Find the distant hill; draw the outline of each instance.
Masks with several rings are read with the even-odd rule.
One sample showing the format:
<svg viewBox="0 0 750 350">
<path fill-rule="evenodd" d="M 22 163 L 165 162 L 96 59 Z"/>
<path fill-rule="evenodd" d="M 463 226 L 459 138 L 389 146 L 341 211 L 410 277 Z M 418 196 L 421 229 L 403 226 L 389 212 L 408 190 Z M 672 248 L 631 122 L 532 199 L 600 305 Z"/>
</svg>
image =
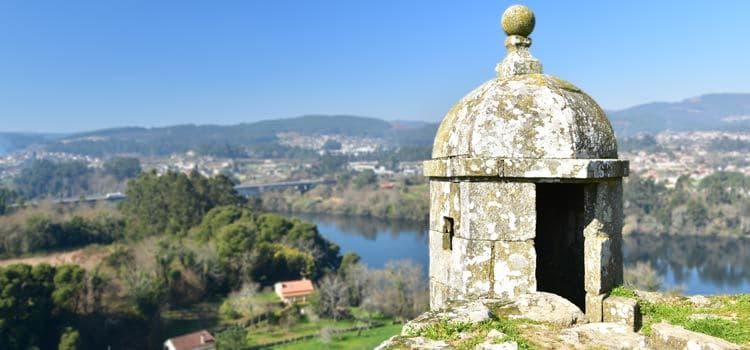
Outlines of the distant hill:
<svg viewBox="0 0 750 350">
<path fill-rule="evenodd" d="M 133 127 L 112 128 L 66 135 L 15 133 L 0 133 L 0 155 L 38 143 L 49 150 L 97 156 L 120 154 L 163 155 L 194 150 L 231 156 L 249 148 L 251 152 L 255 149 L 258 155 L 266 154 L 281 155 L 296 151 L 277 143 L 276 134 L 282 132 L 295 132 L 305 135 L 338 134 L 347 136 L 380 138 L 393 146 L 431 146 L 439 123 L 402 120 L 387 121 L 375 118 L 343 115 L 328 116 L 322 115 L 308 115 L 293 118 L 268 120 L 234 125 L 196 125 L 192 124 L 153 128 Z M 708 94 L 673 103 L 661 102 L 644 104 L 621 110 L 607 112 L 619 137 L 626 137 L 641 133 L 655 133 L 667 130 L 679 131 L 722 130 L 750 131 L 750 94 Z"/>
<path fill-rule="evenodd" d="M 276 134 L 283 132 L 295 132 L 306 135 L 339 134 L 337 135 L 368 137 L 384 139 L 395 145 L 415 145 L 430 144 L 438 125 L 418 122 L 413 124 L 400 123 L 396 124 L 374 118 L 339 115 L 335 116 L 310 115 L 293 118 L 268 120 L 234 125 L 181 125 L 153 128 L 130 127 L 107 129 L 73 134 L 46 144 L 47 150 L 99 156 L 113 154 L 126 154 L 161 155 L 190 150 L 215 149 L 227 150 L 239 147 L 271 145 L 276 144 Z"/>
<path fill-rule="evenodd" d="M 16 150 L 25 148 L 33 144 L 42 144 L 64 136 L 60 134 L 48 134 L 26 133 L 0 132 L 0 156 Z"/>
<path fill-rule="evenodd" d="M 606 112 L 619 136 L 630 136 L 640 133 L 655 133 L 666 130 L 679 131 L 724 130 L 750 131 L 750 94 L 708 94 L 673 103 L 659 102 L 640 105 L 617 111 Z"/>
</svg>

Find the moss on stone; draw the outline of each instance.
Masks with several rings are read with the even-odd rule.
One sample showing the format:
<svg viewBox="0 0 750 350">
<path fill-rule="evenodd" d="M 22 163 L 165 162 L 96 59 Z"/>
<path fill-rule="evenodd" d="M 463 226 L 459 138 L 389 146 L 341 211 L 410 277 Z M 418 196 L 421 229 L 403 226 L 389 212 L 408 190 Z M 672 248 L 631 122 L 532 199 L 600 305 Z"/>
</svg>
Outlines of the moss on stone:
<svg viewBox="0 0 750 350">
<path fill-rule="evenodd" d="M 614 288 L 613 288 L 609 294 L 611 296 L 615 296 L 631 298 L 635 298 L 637 297 L 636 292 L 632 289 L 631 289 L 621 285 Z"/>
<path fill-rule="evenodd" d="M 723 339 L 746 347 L 750 346 L 750 294 L 741 294 L 737 295 L 711 296 L 705 298 L 709 301 L 704 305 L 697 305 L 686 297 L 671 298 L 663 301 L 649 301 L 639 297 L 643 319 L 643 326 L 640 331 L 647 335 L 651 335 L 651 326 L 664 320 L 671 324 L 681 326 L 688 330 L 705 334 Z M 627 289 L 619 289 L 619 293 L 627 293 Z"/>
<path fill-rule="evenodd" d="M 519 349 L 536 349 L 536 346 L 523 337 L 519 326 L 525 324 L 534 324 L 532 320 L 518 319 L 508 319 L 500 317 L 492 317 L 494 318 L 481 322 L 472 324 L 468 323 L 454 323 L 447 320 L 441 320 L 406 336 L 413 337 L 424 337 L 429 339 L 446 341 L 453 349 L 464 350 L 473 349 L 478 344 L 487 340 L 487 334 L 493 329 L 501 332 L 506 335 L 497 342 L 502 342 L 513 341 L 517 343 Z"/>
</svg>

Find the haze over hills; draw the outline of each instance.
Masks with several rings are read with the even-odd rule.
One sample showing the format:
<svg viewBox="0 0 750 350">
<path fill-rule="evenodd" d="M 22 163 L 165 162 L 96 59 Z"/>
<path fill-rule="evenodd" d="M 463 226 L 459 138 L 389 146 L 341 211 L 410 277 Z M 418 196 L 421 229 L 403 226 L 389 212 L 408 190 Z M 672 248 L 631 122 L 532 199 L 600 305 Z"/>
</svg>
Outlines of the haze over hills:
<svg viewBox="0 0 750 350">
<path fill-rule="evenodd" d="M 750 94 L 744 93 L 727 93 L 725 94 L 708 94 L 686 99 L 678 102 L 659 102 L 644 104 L 622 110 L 606 112 L 619 136 L 630 136 L 640 133 L 655 133 L 666 130 L 679 131 L 729 130 L 738 131 L 750 131 Z"/>
<path fill-rule="evenodd" d="M 0 154 L 22 149 L 34 144 L 42 145 L 46 150 L 101 156 L 120 153 L 151 155 L 161 155 L 201 148 L 230 147 L 242 147 L 266 145 L 280 146 L 277 142 L 277 133 L 293 132 L 303 135 L 337 135 L 384 139 L 386 144 L 393 146 L 430 146 L 439 123 L 397 120 L 391 122 L 375 118 L 340 115 L 335 116 L 309 115 L 294 118 L 278 119 L 232 125 L 200 125 L 188 124 L 154 128 L 132 127 L 115 128 L 71 134 L 0 133 Z M 621 110 L 607 112 L 619 137 L 626 137 L 641 133 L 655 133 L 666 130 L 679 131 L 729 130 L 738 131 L 750 131 L 750 94 L 730 93 L 724 94 L 708 94 L 676 102 L 659 102 L 644 104 Z"/>
<path fill-rule="evenodd" d="M 100 156 L 123 153 L 149 155 L 161 155 L 198 149 L 233 148 L 268 145 L 282 148 L 277 142 L 277 134 L 294 132 L 303 135 L 337 135 L 383 139 L 386 144 L 397 146 L 430 144 L 435 133 L 437 124 L 418 122 L 389 122 L 374 118 L 341 115 L 333 116 L 310 115 L 292 118 L 268 120 L 234 125 L 197 125 L 191 124 L 152 128 L 136 127 L 123 127 L 76 133 L 55 138 L 40 134 L 0 133 L 0 153 L 22 149 L 34 143 L 50 151 Z"/>
</svg>

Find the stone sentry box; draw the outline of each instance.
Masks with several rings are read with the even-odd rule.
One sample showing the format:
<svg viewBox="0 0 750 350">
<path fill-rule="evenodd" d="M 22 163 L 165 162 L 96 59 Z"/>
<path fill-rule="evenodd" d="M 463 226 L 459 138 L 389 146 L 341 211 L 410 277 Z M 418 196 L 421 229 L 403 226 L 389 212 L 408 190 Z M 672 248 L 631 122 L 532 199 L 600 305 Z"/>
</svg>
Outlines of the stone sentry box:
<svg viewBox="0 0 750 350">
<path fill-rule="evenodd" d="M 424 173 L 430 180 L 429 267 L 431 308 L 436 309 L 453 299 L 502 298 L 510 299 L 527 292 L 540 291 L 550 292 L 566 298 L 581 308 L 592 321 L 602 321 L 602 301 L 612 288 L 622 283 L 622 178 L 628 174 L 628 162 L 618 159 L 614 132 L 604 112 L 594 100 L 569 82 L 542 73 L 542 64 L 528 52 L 535 20 L 533 14 L 526 6 L 511 6 L 503 15 L 502 26 L 508 36 L 504 42 L 509 54 L 496 68 L 497 77 L 480 86 L 457 103 L 445 116 L 435 138 L 432 159 L 424 162 Z"/>
</svg>

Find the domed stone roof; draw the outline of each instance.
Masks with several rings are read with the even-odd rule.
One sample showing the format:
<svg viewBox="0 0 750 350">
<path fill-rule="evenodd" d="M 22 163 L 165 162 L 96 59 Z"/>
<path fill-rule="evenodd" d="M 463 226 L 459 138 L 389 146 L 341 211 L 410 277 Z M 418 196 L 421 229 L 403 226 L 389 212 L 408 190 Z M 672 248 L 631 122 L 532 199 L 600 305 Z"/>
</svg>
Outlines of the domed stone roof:
<svg viewBox="0 0 750 350">
<path fill-rule="evenodd" d="M 452 157 L 485 158 L 579 159 L 608 159 L 617 158 L 616 142 L 613 130 L 602 108 L 589 96 L 572 84 L 561 79 L 542 73 L 542 64 L 529 53 L 531 39 L 527 37 L 533 29 L 535 21 L 533 13 L 525 6 L 516 5 L 511 7 L 503 13 L 502 25 L 508 36 L 505 42 L 509 54 L 496 68 L 498 76 L 475 89 L 453 106 L 444 118 L 437 132 L 433 149 L 433 159 Z"/>
</svg>

